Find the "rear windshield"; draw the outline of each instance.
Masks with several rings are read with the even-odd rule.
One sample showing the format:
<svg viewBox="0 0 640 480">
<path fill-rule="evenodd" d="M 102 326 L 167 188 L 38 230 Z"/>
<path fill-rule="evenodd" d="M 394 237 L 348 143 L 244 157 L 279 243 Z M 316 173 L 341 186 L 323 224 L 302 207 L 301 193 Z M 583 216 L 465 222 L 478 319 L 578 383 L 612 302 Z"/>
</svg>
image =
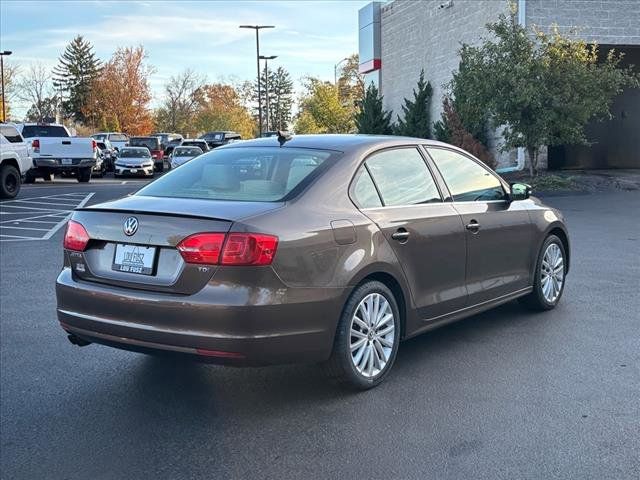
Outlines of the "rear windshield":
<svg viewBox="0 0 640 480">
<path fill-rule="evenodd" d="M 103 141 L 107 139 L 107 134 L 95 134 L 91 136 L 91 137 L 97 140 Z"/>
<path fill-rule="evenodd" d="M 151 138 L 131 138 L 129 141 L 129 146 L 142 146 L 146 147 L 150 150 L 156 150 L 160 149 L 160 141 L 156 136 Z"/>
<path fill-rule="evenodd" d="M 150 154 L 149 150 L 145 148 L 140 148 L 136 149 L 123 149 L 120 153 L 120 158 L 149 158 Z"/>
<path fill-rule="evenodd" d="M 22 135 L 24 138 L 43 137 L 69 137 L 67 130 L 63 126 L 41 125 L 34 125 L 30 126 L 24 126 L 22 131 Z"/>
<path fill-rule="evenodd" d="M 338 156 L 337 152 L 307 149 L 269 147 L 245 147 L 243 148 L 225 148 L 209 152 L 198 157 L 141 189 L 136 195 L 150 196 L 220 200 L 255 201 L 279 201 L 322 166 Z"/>
<path fill-rule="evenodd" d="M 109 141 L 114 142 L 124 142 L 128 141 L 128 137 L 126 135 L 122 134 L 109 134 Z"/>
<path fill-rule="evenodd" d="M 196 147 L 191 147 L 189 148 L 176 148 L 174 151 L 174 156 L 196 156 L 202 154 L 203 152 L 200 148 Z"/>
</svg>

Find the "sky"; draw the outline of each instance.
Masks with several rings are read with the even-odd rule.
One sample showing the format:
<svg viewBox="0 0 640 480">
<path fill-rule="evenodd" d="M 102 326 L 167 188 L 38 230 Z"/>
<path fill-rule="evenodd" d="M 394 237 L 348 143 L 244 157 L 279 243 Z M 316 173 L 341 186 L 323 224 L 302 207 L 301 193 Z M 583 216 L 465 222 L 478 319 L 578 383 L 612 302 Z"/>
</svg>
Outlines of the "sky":
<svg viewBox="0 0 640 480">
<path fill-rule="evenodd" d="M 79 33 L 94 45 L 95 52 L 102 61 L 107 61 L 117 47 L 144 45 L 148 56 L 147 62 L 156 69 L 150 80 L 155 106 L 161 101 L 163 85 L 171 76 L 189 68 L 205 75 L 209 81 L 253 80 L 257 76 L 255 31 L 237 28 L 242 24 L 257 24 L 276 25 L 275 29 L 262 30 L 260 36 L 260 54 L 278 56 L 269 66 L 284 66 L 296 81 L 307 75 L 333 81 L 334 64 L 358 50 L 358 10 L 370 0 L 300 1 L 131 1 L 45 1 L 1 0 L 0 5 L 0 49 L 14 52 L 4 60 L 26 66 L 34 61 L 53 69 L 66 45 Z M 14 113 L 23 115 L 30 105 L 15 105 Z"/>
</svg>

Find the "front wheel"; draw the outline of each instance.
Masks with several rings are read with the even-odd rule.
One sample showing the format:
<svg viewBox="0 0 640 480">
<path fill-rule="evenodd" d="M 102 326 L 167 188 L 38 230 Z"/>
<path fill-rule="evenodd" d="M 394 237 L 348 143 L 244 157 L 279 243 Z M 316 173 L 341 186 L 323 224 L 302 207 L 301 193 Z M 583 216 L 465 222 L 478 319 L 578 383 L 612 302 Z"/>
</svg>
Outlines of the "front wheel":
<svg viewBox="0 0 640 480">
<path fill-rule="evenodd" d="M 539 311 L 549 310 L 555 308 L 561 297 L 565 286 L 566 266 L 566 253 L 562 242 L 556 235 L 549 235 L 544 241 L 538 258 L 534 275 L 534 280 L 533 291 L 528 295 L 520 299 L 521 303 L 528 308 Z"/>
<path fill-rule="evenodd" d="M 8 165 L 1 166 L 0 173 L 0 198 L 14 198 L 19 194 L 21 180 L 19 170 L 12 165 Z"/>
<path fill-rule="evenodd" d="M 400 317 L 397 303 L 392 292 L 383 284 L 377 281 L 369 281 L 356 289 L 347 302 L 338 324 L 332 354 L 324 366 L 327 375 L 360 390 L 369 389 L 379 384 L 389 372 L 396 358 L 400 337 Z"/>
</svg>

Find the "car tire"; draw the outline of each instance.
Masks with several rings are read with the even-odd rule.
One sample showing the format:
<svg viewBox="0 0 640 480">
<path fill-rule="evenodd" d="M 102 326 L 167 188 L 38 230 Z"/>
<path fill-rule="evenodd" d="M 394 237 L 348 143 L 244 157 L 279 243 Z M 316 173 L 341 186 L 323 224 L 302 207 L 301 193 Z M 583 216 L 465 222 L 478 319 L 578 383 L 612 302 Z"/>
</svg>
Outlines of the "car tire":
<svg viewBox="0 0 640 480">
<path fill-rule="evenodd" d="M 345 304 L 336 332 L 331 356 L 323 365 L 323 369 L 329 377 L 358 390 L 365 390 L 376 386 L 383 381 L 393 365 L 398 351 L 401 329 L 400 315 L 396 300 L 390 289 L 379 281 L 369 281 L 356 288 Z M 376 298 L 378 306 L 378 315 L 370 315 L 375 312 Z M 367 320 L 366 311 L 373 320 Z M 389 313 L 392 317 L 388 318 Z"/>
<path fill-rule="evenodd" d="M 49 182 L 53 181 L 54 177 L 54 176 L 51 172 L 47 171 L 42 173 L 42 177 L 44 181 Z"/>
<path fill-rule="evenodd" d="M 20 173 L 16 167 L 7 164 L 2 166 L 0 169 L 0 198 L 11 199 L 16 197 L 20 190 L 21 178 Z"/>
<path fill-rule="evenodd" d="M 156 171 L 160 173 L 164 172 L 164 162 L 160 164 L 159 165 L 156 169 Z"/>
<path fill-rule="evenodd" d="M 83 168 L 78 170 L 77 175 L 77 181 L 81 183 L 86 183 L 90 182 L 91 176 L 91 167 L 87 167 L 89 168 Z"/>
<path fill-rule="evenodd" d="M 520 303 L 529 309 L 536 311 L 544 311 L 553 309 L 557 305 L 561 298 L 563 293 L 566 281 L 566 254 L 563 242 L 555 235 L 549 235 L 543 243 L 539 253 L 534 274 L 534 278 L 533 291 L 526 296 L 519 299 Z"/>
</svg>

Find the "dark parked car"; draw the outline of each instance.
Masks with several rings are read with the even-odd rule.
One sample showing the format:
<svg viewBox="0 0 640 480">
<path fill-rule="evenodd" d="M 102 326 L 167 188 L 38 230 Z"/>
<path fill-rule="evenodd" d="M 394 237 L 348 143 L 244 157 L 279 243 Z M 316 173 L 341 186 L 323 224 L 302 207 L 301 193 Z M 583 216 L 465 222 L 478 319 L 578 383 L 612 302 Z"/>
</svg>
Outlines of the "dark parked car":
<svg viewBox="0 0 640 480">
<path fill-rule="evenodd" d="M 211 149 L 224 145 L 238 141 L 242 139 L 241 135 L 235 132 L 231 131 L 215 131 L 213 132 L 209 132 L 201 136 L 200 138 L 206 140 L 206 141 Z"/>
<path fill-rule="evenodd" d="M 115 162 L 117 157 L 117 151 L 106 138 L 102 141 L 97 141 L 97 146 L 100 150 L 102 155 L 103 162 L 105 167 L 105 171 L 113 171 Z"/>
<path fill-rule="evenodd" d="M 401 340 L 518 298 L 526 306 L 539 310 L 553 309 L 561 298 L 569 266 L 569 238 L 561 213 L 530 196 L 530 188 L 522 184 L 509 185 L 481 162 L 460 149 L 436 141 L 397 137 L 345 135 L 312 135 L 290 138 L 265 138 L 229 145 L 203 154 L 126 198 L 74 210 L 64 238 L 64 266 L 57 280 L 57 312 L 60 323 L 74 344 L 100 343 L 137 351 L 187 354 L 205 360 L 242 366 L 294 362 L 322 362 L 330 375 L 361 389 L 378 384 L 391 369 Z"/>
<path fill-rule="evenodd" d="M 167 146 L 164 151 L 165 155 L 165 157 L 169 157 L 175 148 L 175 147 L 180 146 L 183 140 L 182 138 L 175 138 L 177 139 L 170 140 Z"/>
<path fill-rule="evenodd" d="M 128 145 L 130 147 L 145 147 L 149 150 L 154 161 L 154 165 L 155 171 L 161 172 L 164 171 L 164 153 L 159 138 L 154 136 L 147 137 L 130 137 Z"/>
<path fill-rule="evenodd" d="M 199 148 L 204 152 L 211 150 L 211 149 L 206 141 L 202 139 L 183 139 L 183 140 L 180 145 L 181 146 L 197 147 Z"/>
<path fill-rule="evenodd" d="M 180 141 L 184 138 L 181 134 L 173 133 L 155 133 L 151 135 L 157 137 L 161 140 L 160 141 L 162 150 L 165 152 L 165 155 L 168 155 L 166 150 L 170 143 L 174 141 Z"/>
</svg>

